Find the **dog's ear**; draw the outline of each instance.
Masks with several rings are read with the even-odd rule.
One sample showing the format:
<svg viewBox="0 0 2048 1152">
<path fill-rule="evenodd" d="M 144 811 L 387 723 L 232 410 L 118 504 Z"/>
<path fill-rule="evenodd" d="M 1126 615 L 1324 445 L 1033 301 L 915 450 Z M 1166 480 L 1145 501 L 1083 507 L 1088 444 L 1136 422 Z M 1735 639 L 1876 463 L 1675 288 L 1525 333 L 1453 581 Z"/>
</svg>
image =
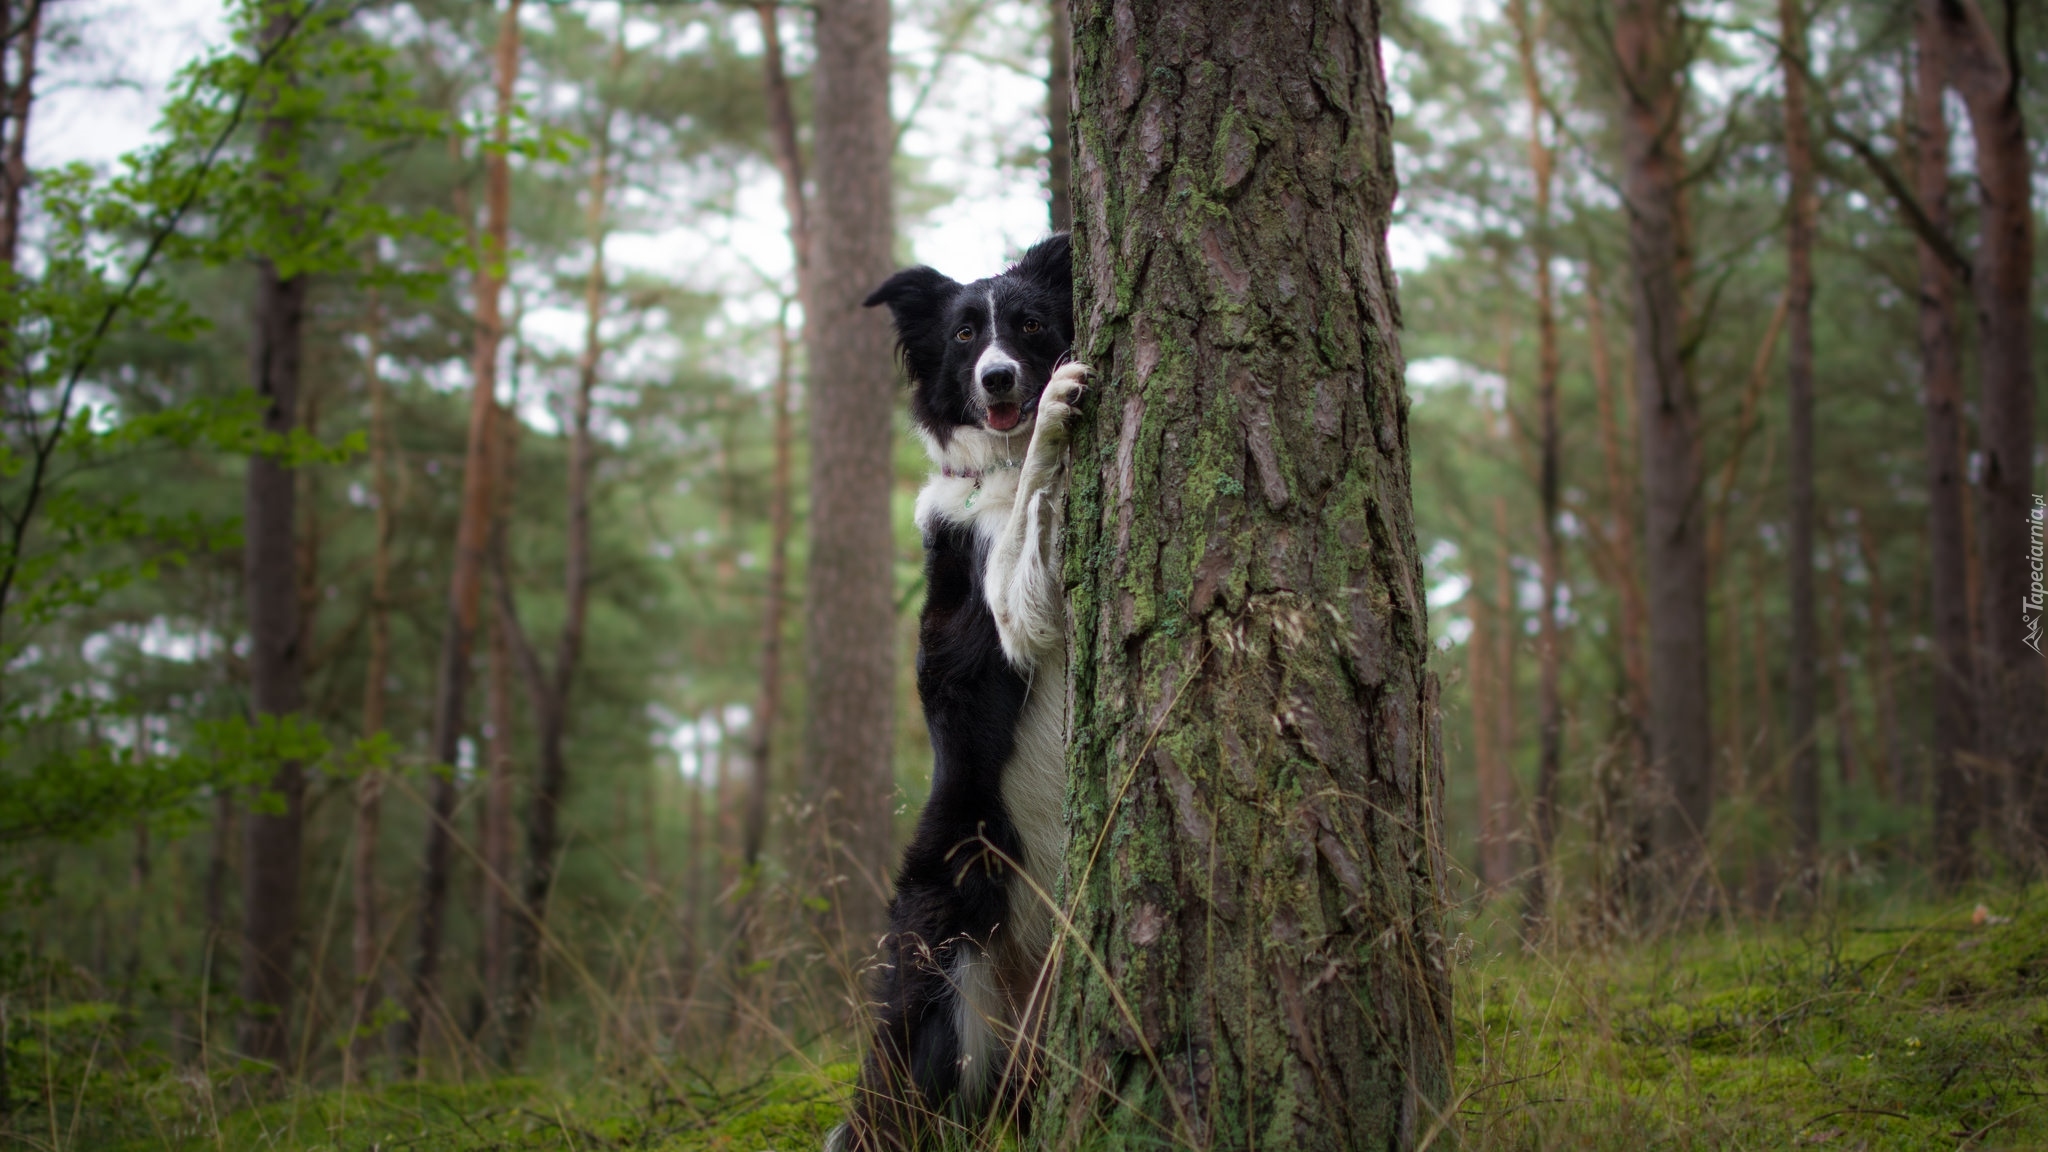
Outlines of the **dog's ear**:
<svg viewBox="0 0 2048 1152">
<path fill-rule="evenodd" d="M 1027 250 L 1010 273 L 1069 297 L 1071 296 L 1072 276 L 1070 237 L 1067 232 L 1056 233 Z"/>
<path fill-rule="evenodd" d="M 897 331 L 899 348 L 912 381 L 917 384 L 930 380 L 938 373 L 943 359 L 943 325 L 947 306 L 960 287 L 957 282 L 929 267 L 920 265 L 898 271 L 871 293 L 863 302 L 865 307 L 888 305 Z"/>
</svg>

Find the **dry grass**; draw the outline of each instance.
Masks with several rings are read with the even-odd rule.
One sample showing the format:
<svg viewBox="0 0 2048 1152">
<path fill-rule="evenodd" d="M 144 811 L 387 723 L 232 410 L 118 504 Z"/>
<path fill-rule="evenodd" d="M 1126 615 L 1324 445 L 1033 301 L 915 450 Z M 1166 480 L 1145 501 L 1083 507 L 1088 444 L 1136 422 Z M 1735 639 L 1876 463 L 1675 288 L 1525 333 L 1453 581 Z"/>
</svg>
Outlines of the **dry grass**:
<svg viewBox="0 0 2048 1152">
<path fill-rule="evenodd" d="M 1431 1138 L 1431 1147 L 1473 1149 L 2048 1148 L 2048 888 L 2005 894 L 1943 904 L 1867 901 L 1776 924 L 1723 919 L 1645 940 L 1566 943 L 1530 952 L 1514 939 L 1509 901 L 1464 915 L 1457 976 L 1458 1110 Z M 729 953 L 664 959 L 651 923 L 623 925 L 588 969 L 563 956 L 557 999 L 544 1019 L 530 1078 L 491 1074 L 476 1048 L 446 1034 L 425 1079 L 342 1087 L 337 1056 L 313 1060 L 306 1079 L 279 1089 L 263 1070 L 236 1063 L 214 1042 L 176 1057 L 149 1042 L 133 1015 L 59 973 L 43 973 L 39 999 L 11 999 L 13 1113 L 0 1123 L 0 1147 L 42 1150 L 386 1152 L 397 1150 L 810 1150 L 843 1112 L 855 1042 L 843 1025 L 852 973 L 828 969 L 816 947 L 762 954 L 742 965 Z M 1009 1141 L 993 1132 L 966 1143 L 993 1149 Z"/>
</svg>

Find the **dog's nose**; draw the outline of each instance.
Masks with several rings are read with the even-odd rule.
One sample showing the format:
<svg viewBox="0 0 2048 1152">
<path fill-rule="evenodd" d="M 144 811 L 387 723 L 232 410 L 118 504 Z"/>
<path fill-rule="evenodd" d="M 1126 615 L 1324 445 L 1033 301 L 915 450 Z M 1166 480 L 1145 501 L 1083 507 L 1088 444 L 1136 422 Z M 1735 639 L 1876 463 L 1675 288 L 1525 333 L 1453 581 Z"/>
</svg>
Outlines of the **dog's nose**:
<svg viewBox="0 0 2048 1152">
<path fill-rule="evenodd" d="M 1014 367 L 1007 365 L 992 365 L 980 374 L 980 383 L 985 392 L 992 398 L 1004 397 L 1015 391 L 1018 385 L 1017 373 Z"/>
</svg>

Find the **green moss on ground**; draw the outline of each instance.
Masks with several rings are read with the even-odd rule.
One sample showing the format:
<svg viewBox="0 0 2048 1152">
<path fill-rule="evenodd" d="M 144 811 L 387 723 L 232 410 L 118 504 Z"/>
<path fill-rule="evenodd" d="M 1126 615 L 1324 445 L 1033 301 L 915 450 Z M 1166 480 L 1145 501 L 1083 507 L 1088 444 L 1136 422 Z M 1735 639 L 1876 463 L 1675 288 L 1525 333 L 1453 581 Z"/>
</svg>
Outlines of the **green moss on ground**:
<svg viewBox="0 0 2048 1152">
<path fill-rule="evenodd" d="M 1714 1148 L 1975 1149 L 2048 1147 L 2048 893 L 1990 902 L 1997 920 L 1973 924 L 1973 904 L 1918 909 L 1892 918 L 1844 916 L 1831 922 L 1702 932 L 1646 945 L 1533 956 L 1508 951 L 1469 960 L 1460 969 L 1457 1004 L 1460 1102 L 1456 1144 L 1471 1149 L 1574 1148 Z"/>
<path fill-rule="evenodd" d="M 1466 957 L 1457 967 L 1458 1110 L 1430 1142 L 1435 1149 L 1985 1149 L 2048 1149 L 2048 888 L 1986 901 L 1995 921 L 1973 924 L 1974 902 L 1822 917 L 1806 922 L 1705 929 L 1651 942 L 1565 949 L 1533 956 L 1511 946 Z M 15 1038 L 15 1112 L 0 1125 L 0 1148 L 149 1152 L 444 1152 L 787 1152 L 816 1149 L 843 1112 L 855 1066 L 800 1061 L 712 1078 L 653 1065 L 632 1073 L 382 1085 L 369 1090 L 302 1090 L 254 1106 L 246 1101 L 251 1069 L 216 1069 L 211 1077 L 110 1040 L 108 1014 L 85 1003 L 16 1019 L 42 1039 Z M 26 1099 L 30 1068 L 48 1070 L 43 1091 Z"/>
</svg>

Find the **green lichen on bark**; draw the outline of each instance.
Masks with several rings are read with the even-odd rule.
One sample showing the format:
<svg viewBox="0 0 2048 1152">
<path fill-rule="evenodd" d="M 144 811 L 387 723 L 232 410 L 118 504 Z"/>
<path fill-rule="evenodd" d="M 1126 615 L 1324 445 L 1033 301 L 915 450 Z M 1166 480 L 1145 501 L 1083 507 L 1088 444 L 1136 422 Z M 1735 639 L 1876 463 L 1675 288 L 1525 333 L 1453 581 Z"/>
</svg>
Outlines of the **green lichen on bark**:
<svg viewBox="0 0 2048 1152">
<path fill-rule="evenodd" d="M 1394 187 L 1374 3 L 1096 0 L 1075 3 L 1077 348 L 1097 369 L 1095 394 L 1074 438 L 1064 571 L 1070 598 L 1070 843 L 1060 900 L 1075 928 L 1062 942 L 1044 1035 L 1045 1072 L 1030 1140 L 1036 1147 L 1404 1148 L 1428 1133 L 1449 1095 L 1449 997 L 1439 925 L 1442 867 L 1436 834 L 1442 775 L 1412 508 L 1397 306 L 1383 240 Z"/>
</svg>

